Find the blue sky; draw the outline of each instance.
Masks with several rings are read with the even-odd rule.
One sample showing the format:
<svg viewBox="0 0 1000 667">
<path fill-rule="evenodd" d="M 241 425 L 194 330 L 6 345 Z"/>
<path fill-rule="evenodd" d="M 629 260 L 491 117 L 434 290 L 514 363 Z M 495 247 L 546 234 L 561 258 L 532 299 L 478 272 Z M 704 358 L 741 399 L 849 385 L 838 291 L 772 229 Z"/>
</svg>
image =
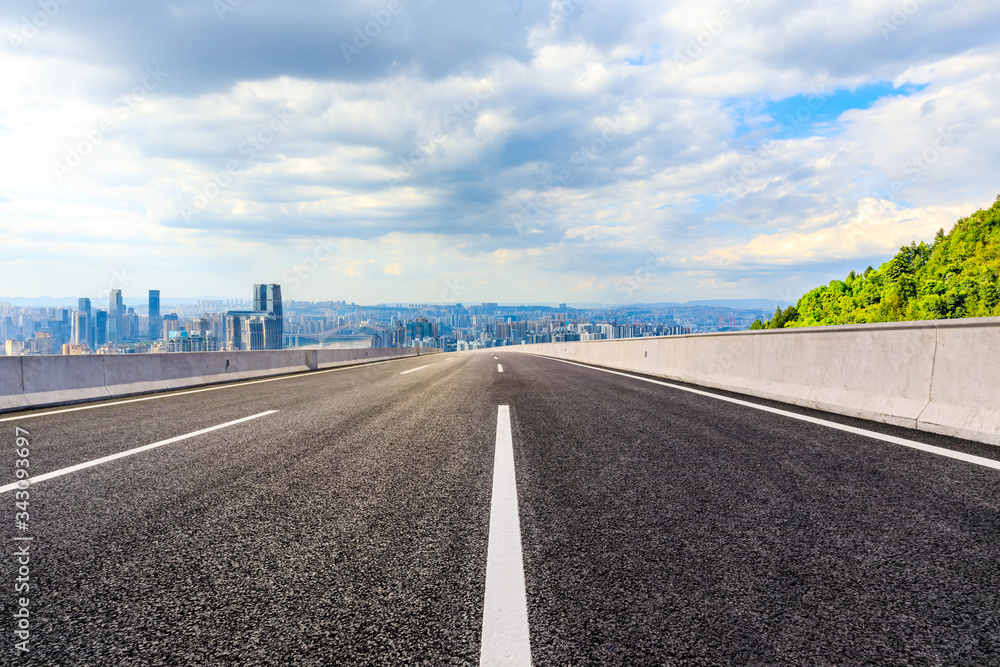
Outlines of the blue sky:
<svg viewBox="0 0 1000 667">
<path fill-rule="evenodd" d="M 842 88 L 831 90 L 819 88 L 807 93 L 801 93 L 781 99 L 733 100 L 731 104 L 734 113 L 739 119 L 735 136 L 758 134 L 761 140 L 774 139 L 794 139 L 815 136 L 827 136 L 844 129 L 844 124 L 837 121 L 843 113 L 853 110 L 866 110 L 880 101 L 888 102 L 891 98 L 911 96 L 925 89 L 928 84 L 906 84 L 898 87 L 889 82 L 871 82 L 859 86 L 855 89 Z"/>
<path fill-rule="evenodd" d="M 112 286 L 136 295 L 154 287 L 178 296 L 245 295 L 254 282 L 281 282 L 290 299 L 345 299 L 362 303 L 455 301 L 642 302 L 737 298 L 792 300 L 810 288 L 872 263 L 993 201 L 999 190 L 1000 6 L 988 0 L 924 0 L 906 6 L 879 0 L 848 0 L 835 6 L 786 0 L 576 0 L 572 2 L 415 0 L 289 4 L 257 0 L 178 0 L 164 4 L 13 0 L 0 11 L 0 295 L 95 297 Z"/>
</svg>

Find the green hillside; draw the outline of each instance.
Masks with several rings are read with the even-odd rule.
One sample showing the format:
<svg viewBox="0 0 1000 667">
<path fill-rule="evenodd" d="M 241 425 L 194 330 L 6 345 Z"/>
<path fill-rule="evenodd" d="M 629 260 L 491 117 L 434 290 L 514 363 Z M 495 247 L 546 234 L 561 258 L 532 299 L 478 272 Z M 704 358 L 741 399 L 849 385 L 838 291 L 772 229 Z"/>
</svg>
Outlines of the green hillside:
<svg viewBox="0 0 1000 667">
<path fill-rule="evenodd" d="M 896 256 L 876 269 L 869 267 L 860 275 L 853 271 L 843 280 L 835 280 L 804 295 L 796 305 L 777 311 L 768 322 L 756 321 L 750 329 L 973 317 L 1000 316 L 1000 195 L 993 206 L 958 221 L 949 234 L 939 231 L 931 245 L 921 242 L 902 247 Z"/>
</svg>

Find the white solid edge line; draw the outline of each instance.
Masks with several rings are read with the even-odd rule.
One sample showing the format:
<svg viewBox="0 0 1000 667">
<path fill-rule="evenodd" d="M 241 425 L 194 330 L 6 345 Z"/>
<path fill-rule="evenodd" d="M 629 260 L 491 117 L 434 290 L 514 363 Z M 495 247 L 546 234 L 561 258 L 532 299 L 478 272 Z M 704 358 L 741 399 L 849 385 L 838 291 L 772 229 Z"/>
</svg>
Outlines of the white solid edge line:
<svg viewBox="0 0 1000 667">
<path fill-rule="evenodd" d="M 14 416 L 0 418 L 0 422 L 15 421 L 85 410 L 96 409 L 152 400 L 162 399 L 218 390 L 238 388 L 255 384 L 288 380 L 335 372 L 350 371 L 413 358 L 412 356 L 399 358 L 314 371 L 296 373 L 258 380 L 238 380 L 220 385 L 197 389 L 178 390 L 165 392 L 159 392 L 153 395 L 122 400 L 104 399 L 96 399 L 102 402 L 95 404 L 89 404 L 75 407 L 30 414 L 15 413 Z"/>
<path fill-rule="evenodd" d="M 531 657 L 526 598 L 509 406 L 500 404 L 498 413 L 486 576 L 480 666 L 531 666 Z"/>
<path fill-rule="evenodd" d="M 688 392 L 743 406 L 754 408 L 767 412 L 879 440 L 994 469 L 1000 470 L 1000 461 L 989 459 L 890 435 L 885 434 L 801 414 L 692 388 L 617 371 L 550 357 L 545 358 L 590 369 L 623 376 Z"/>
<path fill-rule="evenodd" d="M 497 364 L 498 373 L 499 372 L 503 373 L 503 368 L 501 364 Z"/>
<path fill-rule="evenodd" d="M 426 365 L 415 368 L 399 373 L 401 375 L 402 375 L 418 371 L 428 367 L 430 365 Z"/>
<path fill-rule="evenodd" d="M 27 478 L 31 486 L 42 481 L 58 477 L 77 471 L 119 459 L 214 431 L 278 412 L 277 410 L 271 410 L 186 434 L 150 444 L 58 470 Z M 5 493 L 19 488 L 17 482 L 0 486 L 0 493 Z"/>
</svg>

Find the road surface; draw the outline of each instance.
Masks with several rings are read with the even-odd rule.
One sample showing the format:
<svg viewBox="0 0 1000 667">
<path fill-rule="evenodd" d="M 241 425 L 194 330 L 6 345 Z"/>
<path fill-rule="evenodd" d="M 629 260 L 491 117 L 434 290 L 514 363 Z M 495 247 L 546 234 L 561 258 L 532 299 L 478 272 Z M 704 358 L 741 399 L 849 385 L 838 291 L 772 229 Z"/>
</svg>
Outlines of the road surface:
<svg viewBox="0 0 1000 667">
<path fill-rule="evenodd" d="M 493 661 L 550 665 L 1000 665 L 1000 477 L 998 448 L 741 397 L 735 402 L 634 376 L 500 350 L 434 356 L 88 405 L 0 415 L 3 448 L 0 502 L 7 547 L 2 567 L 5 651 L 16 664 L 102 665 L 269 664 L 474 665 Z M 19 611 L 15 536 L 30 537 L 30 653 L 16 653 L 13 615 Z M 31 483 L 28 528 L 15 524 L 15 427 L 28 431 L 31 475 L 50 477 Z M 963 459 L 905 446 L 906 440 L 938 447 Z"/>
</svg>

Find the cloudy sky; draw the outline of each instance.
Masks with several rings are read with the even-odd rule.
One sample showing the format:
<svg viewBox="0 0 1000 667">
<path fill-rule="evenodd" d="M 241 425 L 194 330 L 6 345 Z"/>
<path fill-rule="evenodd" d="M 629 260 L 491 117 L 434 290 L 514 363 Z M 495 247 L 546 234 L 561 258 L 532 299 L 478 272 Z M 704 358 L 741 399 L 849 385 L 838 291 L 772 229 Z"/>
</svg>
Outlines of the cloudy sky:
<svg viewBox="0 0 1000 667">
<path fill-rule="evenodd" d="M 385 302 L 645 302 L 719 298 L 794 299 L 809 288 L 883 260 L 912 239 L 931 239 L 937 229 L 992 202 L 1000 191 L 1000 8 L 996 0 L 445 0 L 324 1 L 186 0 L 147 3 L 100 0 L 6 0 L 0 7 L 0 294 L 10 296 L 96 296 L 110 287 L 123 288 L 128 302 L 157 287 L 170 297 L 247 296 L 254 282 L 280 282 L 287 298 Z"/>
</svg>

